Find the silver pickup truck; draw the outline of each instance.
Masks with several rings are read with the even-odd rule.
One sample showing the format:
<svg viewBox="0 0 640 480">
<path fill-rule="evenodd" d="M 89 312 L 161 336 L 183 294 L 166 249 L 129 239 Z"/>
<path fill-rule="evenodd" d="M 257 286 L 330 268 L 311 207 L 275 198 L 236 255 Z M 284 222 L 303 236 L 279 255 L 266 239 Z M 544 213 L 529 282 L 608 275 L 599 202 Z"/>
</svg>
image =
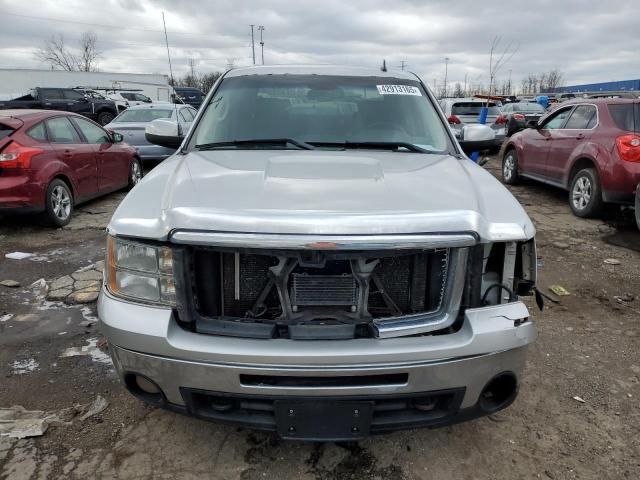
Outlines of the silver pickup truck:
<svg viewBox="0 0 640 480">
<path fill-rule="evenodd" d="M 185 139 L 171 122 L 159 118 L 146 127 L 148 140 L 180 149 L 146 176 L 121 203 L 109 225 L 105 279 L 98 306 L 100 319 L 117 371 L 131 393 L 150 404 L 206 419 L 274 432 L 291 440 L 351 440 L 396 429 L 443 426 L 489 414 L 511 405 L 517 394 L 527 346 L 536 339 L 536 330 L 519 296 L 532 294 L 536 279 L 535 229 L 521 206 L 494 177 L 468 159 L 462 151 L 491 146 L 495 139 L 487 126 L 468 127 L 457 142 L 432 94 L 417 76 L 405 72 L 349 67 L 264 67 L 239 68 L 226 73 L 211 90 Z"/>
</svg>

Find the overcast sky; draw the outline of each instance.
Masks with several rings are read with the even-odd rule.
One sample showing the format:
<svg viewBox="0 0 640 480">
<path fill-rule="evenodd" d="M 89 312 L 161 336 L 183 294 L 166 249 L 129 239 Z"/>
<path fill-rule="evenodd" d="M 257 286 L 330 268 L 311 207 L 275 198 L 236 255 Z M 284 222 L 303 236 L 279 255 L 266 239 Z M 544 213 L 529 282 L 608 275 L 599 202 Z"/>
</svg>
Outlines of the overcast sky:
<svg viewBox="0 0 640 480">
<path fill-rule="evenodd" d="M 194 58 L 198 72 L 221 70 L 232 60 L 236 66 L 252 64 L 249 24 L 264 25 L 264 63 L 332 63 L 379 66 L 384 58 L 390 67 L 399 67 L 401 61 L 431 85 L 443 82 L 445 57 L 449 57 L 448 81 L 450 85 L 467 77 L 470 83 L 488 83 L 488 53 L 493 36 L 501 35 L 503 48 L 510 43 L 518 50 L 498 75 L 505 80 L 511 71 L 513 83 L 518 86 L 523 76 L 559 68 L 563 74 L 565 84 L 640 78 L 640 40 L 636 2 L 614 0 L 580 1 L 513 0 L 508 2 L 465 0 L 448 1 L 398 0 L 345 0 L 341 1 L 265 0 L 253 2 L 238 0 L 70 0 L 17 2 L 0 0 L 0 68 L 51 68 L 35 59 L 34 51 L 53 34 L 62 34 L 69 45 L 74 47 L 83 31 L 95 31 L 101 52 L 99 70 L 138 73 L 168 73 L 161 12 L 165 12 L 175 76 L 188 72 L 188 58 Z M 259 38 L 256 38 L 256 59 L 260 61 Z"/>
</svg>

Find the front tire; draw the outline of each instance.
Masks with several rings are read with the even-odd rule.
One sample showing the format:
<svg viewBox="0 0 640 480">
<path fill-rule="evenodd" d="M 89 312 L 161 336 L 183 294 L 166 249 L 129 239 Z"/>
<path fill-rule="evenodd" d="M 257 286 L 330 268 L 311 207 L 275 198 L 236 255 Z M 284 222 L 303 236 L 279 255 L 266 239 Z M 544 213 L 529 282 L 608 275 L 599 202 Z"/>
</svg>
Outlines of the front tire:
<svg viewBox="0 0 640 480">
<path fill-rule="evenodd" d="M 602 192 L 600 182 L 596 170 L 592 168 L 587 168 L 577 172 L 571 181 L 569 197 L 569 204 L 572 211 L 576 216 L 586 218 L 594 217 L 600 214 L 603 208 Z"/>
<path fill-rule="evenodd" d="M 131 190 L 143 177 L 143 170 L 142 165 L 139 159 L 133 158 L 130 165 L 128 183 L 127 190 Z"/>
<path fill-rule="evenodd" d="M 504 184 L 513 185 L 517 183 L 519 179 L 518 162 L 518 158 L 517 153 L 515 149 L 511 148 L 505 154 L 503 158 L 502 165 L 502 179 Z"/>
<path fill-rule="evenodd" d="M 45 200 L 45 211 L 48 223 L 56 227 L 60 227 L 66 225 L 70 222 L 74 207 L 73 196 L 69 187 L 65 182 L 59 179 L 54 179 L 47 188 Z"/>
</svg>

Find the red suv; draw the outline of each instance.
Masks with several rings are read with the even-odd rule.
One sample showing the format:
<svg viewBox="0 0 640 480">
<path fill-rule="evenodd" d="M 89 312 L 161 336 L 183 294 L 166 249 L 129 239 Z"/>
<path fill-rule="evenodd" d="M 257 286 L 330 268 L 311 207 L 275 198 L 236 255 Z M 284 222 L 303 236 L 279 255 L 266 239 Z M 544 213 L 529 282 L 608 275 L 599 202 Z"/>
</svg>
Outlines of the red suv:
<svg viewBox="0 0 640 480">
<path fill-rule="evenodd" d="M 142 167 L 134 148 L 123 142 L 120 134 L 108 132 L 97 124 L 79 115 L 57 111 L 35 110 L 5 110 L 0 113 L 0 213 L 45 212 L 50 222 L 57 227 L 69 223 L 74 205 L 125 187 L 132 187 L 142 178 Z"/>
<path fill-rule="evenodd" d="M 565 102 L 528 128 L 512 136 L 505 145 L 502 166 L 503 181 L 508 184 L 516 183 L 519 177 L 526 177 L 570 190 L 569 203 L 574 214 L 583 217 L 596 216 L 606 202 L 633 205 L 640 178 L 640 99 L 608 99 L 582 99 Z"/>
</svg>

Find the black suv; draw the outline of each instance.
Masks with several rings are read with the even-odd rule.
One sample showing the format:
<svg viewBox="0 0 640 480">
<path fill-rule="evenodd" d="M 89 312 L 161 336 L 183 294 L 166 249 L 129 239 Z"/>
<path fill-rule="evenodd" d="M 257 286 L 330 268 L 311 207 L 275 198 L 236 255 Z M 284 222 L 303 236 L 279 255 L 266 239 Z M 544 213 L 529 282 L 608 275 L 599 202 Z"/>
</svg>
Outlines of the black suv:
<svg viewBox="0 0 640 480">
<path fill-rule="evenodd" d="M 205 94 L 200 90 L 196 88 L 192 87 L 174 87 L 177 96 L 175 99 L 175 103 L 185 103 L 190 105 L 197 109 L 198 109 L 204 100 Z"/>
</svg>

